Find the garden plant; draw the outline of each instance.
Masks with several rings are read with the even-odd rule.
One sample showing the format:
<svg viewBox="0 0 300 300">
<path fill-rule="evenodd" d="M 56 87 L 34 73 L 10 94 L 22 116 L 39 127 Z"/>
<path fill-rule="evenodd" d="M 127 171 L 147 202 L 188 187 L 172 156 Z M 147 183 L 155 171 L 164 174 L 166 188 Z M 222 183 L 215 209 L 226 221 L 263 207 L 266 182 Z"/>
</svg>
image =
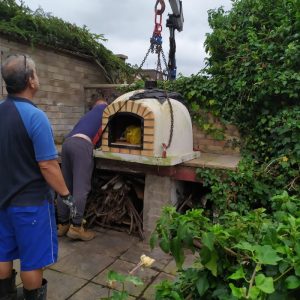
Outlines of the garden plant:
<svg viewBox="0 0 300 300">
<path fill-rule="evenodd" d="M 175 81 L 164 84 L 168 89 L 180 92 L 187 101 L 187 105 L 195 121 L 212 136 L 215 132 L 221 138 L 220 132 L 203 117 L 203 111 L 211 113 L 218 117 L 224 124 L 233 123 L 239 128 L 241 135 L 240 147 L 242 158 L 236 171 L 198 169 L 198 175 L 204 186 L 208 187 L 210 191 L 206 196 L 208 204 L 204 207 L 199 203 L 198 207 L 181 215 L 174 208 L 166 207 L 152 237 L 152 246 L 158 245 L 167 253 L 171 253 L 175 258 L 179 271 L 175 282 L 164 281 L 157 288 L 156 299 L 247 299 L 292 300 L 300 299 L 300 104 L 300 0 L 236 0 L 228 13 L 221 8 L 209 12 L 209 23 L 213 32 L 208 34 L 205 43 L 208 56 L 206 67 L 197 74 L 190 77 L 182 77 Z M 194 264 L 188 268 L 182 268 L 185 257 L 184 249 L 191 249 L 195 254 Z"/>
</svg>

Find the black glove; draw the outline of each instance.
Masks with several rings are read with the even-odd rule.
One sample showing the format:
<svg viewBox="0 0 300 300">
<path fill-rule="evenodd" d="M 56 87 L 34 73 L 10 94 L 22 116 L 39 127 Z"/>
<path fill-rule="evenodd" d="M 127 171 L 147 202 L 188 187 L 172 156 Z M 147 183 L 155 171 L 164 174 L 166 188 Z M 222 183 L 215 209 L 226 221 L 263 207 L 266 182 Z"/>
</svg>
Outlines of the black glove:
<svg viewBox="0 0 300 300">
<path fill-rule="evenodd" d="M 74 202 L 73 197 L 71 194 L 67 194 L 69 195 L 61 196 L 61 198 L 62 200 L 64 204 L 65 204 L 69 207 L 70 211 L 70 218 L 72 218 L 72 220 L 75 216 L 76 218 L 77 213 L 77 209 Z"/>
</svg>

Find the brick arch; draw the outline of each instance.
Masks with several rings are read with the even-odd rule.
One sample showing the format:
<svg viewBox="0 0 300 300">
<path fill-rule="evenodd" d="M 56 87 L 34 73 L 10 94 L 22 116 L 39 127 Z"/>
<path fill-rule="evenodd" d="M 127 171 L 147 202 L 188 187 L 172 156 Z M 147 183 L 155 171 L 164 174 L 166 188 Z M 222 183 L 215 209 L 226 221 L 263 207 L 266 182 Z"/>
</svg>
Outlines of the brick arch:
<svg viewBox="0 0 300 300">
<path fill-rule="evenodd" d="M 129 112 L 137 115 L 144 119 L 144 125 L 143 146 L 143 150 L 130 149 L 122 148 L 109 147 L 108 140 L 108 130 L 102 136 L 102 152 L 108 152 L 137 155 L 150 156 L 154 156 L 154 144 L 155 120 L 153 112 L 147 107 L 141 103 L 138 103 L 128 100 L 124 106 L 125 101 L 120 101 L 110 104 L 105 110 L 103 114 L 102 123 L 102 131 L 108 123 L 109 118 L 113 115 L 118 112 Z"/>
</svg>

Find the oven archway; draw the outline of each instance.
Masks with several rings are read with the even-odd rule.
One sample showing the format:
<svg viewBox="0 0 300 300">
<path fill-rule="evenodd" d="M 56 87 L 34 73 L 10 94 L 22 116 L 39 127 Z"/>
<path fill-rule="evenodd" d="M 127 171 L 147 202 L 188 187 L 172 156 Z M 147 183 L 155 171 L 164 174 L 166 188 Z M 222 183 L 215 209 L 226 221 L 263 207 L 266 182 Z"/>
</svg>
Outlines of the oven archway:
<svg viewBox="0 0 300 300">
<path fill-rule="evenodd" d="M 130 112 L 118 112 L 113 115 L 109 117 L 108 126 L 108 143 L 109 147 L 116 148 L 125 148 L 130 149 L 143 150 L 144 123 L 144 119 L 138 115 Z M 136 136 L 134 139 L 128 139 L 132 134 Z"/>
</svg>

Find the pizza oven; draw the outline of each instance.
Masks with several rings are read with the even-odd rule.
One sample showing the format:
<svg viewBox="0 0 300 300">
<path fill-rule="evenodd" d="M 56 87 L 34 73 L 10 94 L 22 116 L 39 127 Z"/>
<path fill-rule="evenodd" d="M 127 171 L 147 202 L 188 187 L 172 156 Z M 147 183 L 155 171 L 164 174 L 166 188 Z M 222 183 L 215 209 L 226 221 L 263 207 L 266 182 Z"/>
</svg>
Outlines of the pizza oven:
<svg viewBox="0 0 300 300">
<path fill-rule="evenodd" d="M 102 145 L 100 149 L 95 150 L 95 156 L 111 159 L 141 163 L 153 165 L 174 165 L 198 157 L 201 153 L 193 151 L 193 139 L 191 118 L 187 109 L 180 101 L 165 96 L 156 98 L 152 98 L 152 94 L 147 93 L 143 90 L 138 90 L 123 95 L 118 98 L 105 109 L 102 121 Z"/>
</svg>

